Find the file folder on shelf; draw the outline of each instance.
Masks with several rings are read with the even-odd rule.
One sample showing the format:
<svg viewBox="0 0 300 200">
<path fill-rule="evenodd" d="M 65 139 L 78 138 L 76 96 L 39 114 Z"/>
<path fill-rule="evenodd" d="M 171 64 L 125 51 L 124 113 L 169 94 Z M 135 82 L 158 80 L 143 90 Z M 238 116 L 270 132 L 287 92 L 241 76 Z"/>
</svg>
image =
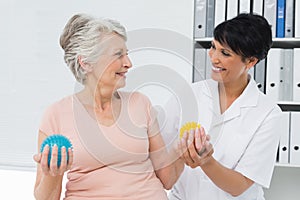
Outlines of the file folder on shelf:
<svg viewBox="0 0 300 200">
<path fill-rule="evenodd" d="M 225 21 L 226 15 L 225 16 L 226 12 L 226 1 L 218 0 L 216 0 L 215 3 L 215 26 L 216 26 L 222 22 Z"/>
<path fill-rule="evenodd" d="M 233 18 L 233 17 L 237 16 L 238 12 L 238 0 L 227 0 L 227 14 L 226 19 L 228 20 Z"/>
<path fill-rule="evenodd" d="M 206 0 L 195 0 L 195 5 L 194 14 L 195 18 L 194 19 L 194 36 L 195 38 L 200 37 L 204 37 L 206 36 L 205 31 L 206 33 L 206 10 L 207 6 L 206 4 Z"/>
<path fill-rule="evenodd" d="M 215 0 L 207 0 L 207 7 L 206 24 L 206 37 L 213 37 L 213 32 L 215 25 Z"/>
<path fill-rule="evenodd" d="M 285 65 L 284 64 L 284 49 L 277 49 L 273 48 L 275 49 L 270 49 L 270 50 L 267 57 L 266 78 L 266 95 L 277 101 L 279 101 L 281 99 L 280 94 L 280 76 L 281 66 Z"/>
<path fill-rule="evenodd" d="M 212 63 L 209 56 L 208 51 L 209 53 L 209 49 L 207 49 L 206 52 L 206 73 L 205 75 L 206 79 L 210 79 L 211 78 L 212 68 Z"/>
<path fill-rule="evenodd" d="M 293 76 L 293 101 L 298 102 L 300 102 L 300 48 L 294 48 L 294 54 L 293 71 L 294 69 Z"/>
<path fill-rule="evenodd" d="M 285 0 L 277 0 L 277 4 L 276 19 L 276 37 L 281 38 L 285 37 Z"/>
<path fill-rule="evenodd" d="M 264 0 L 264 16 L 267 20 L 271 26 L 272 30 L 272 36 L 275 37 L 276 37 L 276 14 L 277 4 L 277 0 Z"/>
<path fill-rule="evenodd" d="M 257 84 L 257 86 L 260 90 L 261 91 L 264 93 L 265 93 L 265 84 L 266 80 L 265 82 L 266 68 L 266 62 L 264 58 L 263 60 L 262 60 L 258 63 L 255 65 L 254 70 L 254 78 Z"/>
<path fill-rule="evenodd" d="M 294 14 L 295 16 L 294 7 L 294 0 L 286 0 L 286 4 L 285 21 L 285 37 L 288 38 L 294 37 Z"/>
<path fill-rule="evenodd" d="M 299 0 L 295 0 L 295 13 L 294 17 L 295 21 L 295 37 L 300 37 L 300 2 Z"/>
<path fill-rule="evenodd" d="M 293 61 L 293 49 L 284 49 L 283 56 L 283 64 L 280 69 L 280 77 L 279 100 L 282 101 L 292 101 L 293 99 L 293 66 L 294 68 Z"/>
<path fill-rule="evenodd" d="M 263 1 L 261 0 L 253 0 L 253 13 L 261 15 L 263 15 Z"/>
<path fill-rule="evenodd" d="M 248 74 L 252 76 L 250 77 L 253 77 L 254 79 L 255 67 L 253 67 L 249 69 Z"/>
<path fill-rule="evenodd" d="M 278 125 L 280 130 L 280 134 L 279 153 L 279 158 L 278 162 L 281 164 L 288 164 L 289 162 L 289 147 L 290 129 L 290 112 L 283 112 L 281 118 L 280 124 Z"/>
<path fill-rule="evenodd" d="M 205 77 L 206 71 L 205 73 L 206 67 L 206 49 L 204 48 L 195 48 L 194 53 L 194 57 L 193 78 L 193 82 L 195 82 L 200 81 L 205 79 Z"/>
<path fill-rule="evenodd" d="M 300 112 L 291 112 L 291 127 L 290 132 L 291 130 L 290 139 L 290 164 L 299 165 L 300 165 Z"/>
<path fill-rule="evenodd" d="M 251 1 L 249 0 L 239 0 L 239 13 L 249 13 L 251 8 Z"/>
</svg>

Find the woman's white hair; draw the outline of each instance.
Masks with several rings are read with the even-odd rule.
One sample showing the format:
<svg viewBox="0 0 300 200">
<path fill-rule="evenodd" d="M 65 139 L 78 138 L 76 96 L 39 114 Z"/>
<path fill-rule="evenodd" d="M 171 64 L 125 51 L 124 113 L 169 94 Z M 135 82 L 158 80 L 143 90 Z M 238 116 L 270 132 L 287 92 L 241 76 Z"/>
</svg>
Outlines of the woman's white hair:
<svg viewBox="0 0 300 200">
<path fill-rule="evenodd" d="M 79 57 L 83 63 L 91 63 L 96 62 L 101 52 L 101 39 L 106 35 L 113 33 L 115 33 L 122 37 L 125 41 L 127 39 L 126 32 L 125 28 L 117 21 L 110 19 L 105 19 L 95 18 L 91 16 L 84 14 L 77 14 L 71 17 L 65 26 L 63 31 L 60 37 L 60 44 L 64 52 L 64 59 L 66 63 L 71 70 L 75 77 L 78 82 L 84 84 L 86 78 L 86 74 L 84 70 L 80 64 Z"/>
</svg>

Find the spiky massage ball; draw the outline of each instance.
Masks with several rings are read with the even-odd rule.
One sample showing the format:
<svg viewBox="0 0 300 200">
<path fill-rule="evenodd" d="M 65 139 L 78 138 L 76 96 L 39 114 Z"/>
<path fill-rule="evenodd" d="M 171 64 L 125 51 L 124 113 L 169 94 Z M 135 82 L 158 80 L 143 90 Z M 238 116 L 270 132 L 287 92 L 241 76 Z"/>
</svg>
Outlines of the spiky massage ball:
<svg viewBox="0 0 300 200">
<path fill-rule="evenodd" d="M 72 148 L 72 145 L 69 139 L 66 137 L 60 134 L 55 134 L 49 136 L 43 141 L 41 145 L 40 152 L 43 152 L 45 146 L 48 145 L 49 147 L 48 164 L 49 165 L 50 165 L 52 150 L 53 146 L 56 144 L 58 148 L 58 152 L 57 165 L 59 167 L 61 163 L 61 148 L 64 147 L 66 148 L 67 154 L 67 162 L 69 158 L 68 151 L 69 148 Z"/>
<path fill-rule="evenodd" d="M 196 128 L 200 128 L 201 126 L 199 123 L 195 122 L 188 122 L 186 123 L 181 127 L 179 137 L 182 138 L 185 131 L 189 131 L 193 129 L 195 130 Z"/>
</svg>

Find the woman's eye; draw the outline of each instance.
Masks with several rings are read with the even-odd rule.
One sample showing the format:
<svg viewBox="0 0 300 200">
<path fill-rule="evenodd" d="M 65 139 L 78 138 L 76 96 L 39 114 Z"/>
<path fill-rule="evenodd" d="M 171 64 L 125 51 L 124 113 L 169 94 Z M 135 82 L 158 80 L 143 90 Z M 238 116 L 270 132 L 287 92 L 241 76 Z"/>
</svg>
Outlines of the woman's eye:
<svg viewBox="0 0 300 200">
<path fill-rule="evenodd" d="M 123 55 L 122 52 L 119 52 L 115 53 L 115 56 L 121 57 Z"/>
<path fill-rule="evenodd" d="M 230 56 L 230 54 L 224 51 L 222 51 L 222 54 L 225 56 Z"/>
<path fill-rule="evenodd" d="M 210 48 L 215 49 L 215 45 L 213 43 L 212 45 L 211 43 Z"/>
</svg>

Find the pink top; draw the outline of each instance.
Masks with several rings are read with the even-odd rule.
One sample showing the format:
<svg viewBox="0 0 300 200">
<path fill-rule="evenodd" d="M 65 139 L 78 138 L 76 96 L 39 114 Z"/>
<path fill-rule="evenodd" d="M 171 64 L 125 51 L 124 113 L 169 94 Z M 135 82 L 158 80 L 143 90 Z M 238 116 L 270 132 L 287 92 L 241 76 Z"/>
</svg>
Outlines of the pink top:
<svg viewBox="0 0 300 200">
<path fill-rule="evenodd" d="M 116 123 L 109 127 L 101 125 L 94 119 L 89 114 L 75 95 L 66 97 L 48 107 L 45 113 L 40 126 L 40 130 L 48 135 L 55 134 L 61 134 L 66 136 L 72 141 L 74 152 L 74 159 L 72 167 L 67 176 L 68 180 L 66 187 L 66 193 L 64 199 L 69 200 L 74 199 L 78 200 L 85 199 L 106 199 L 114 200 L 119 199 L 142 200 L 153 199 L 166 200 L 167 196 L 162 184 L 155 174 L 149 155 L 149 142 L 148 138 L 152 136 L 148 134 L 156 131 L 148 131 L 151 129 L 154 116 L 150 101 L 143 95 L 137 92 L 131 93 L 119 92 L 122 102 L 120 115 Z"/>
</svg>

